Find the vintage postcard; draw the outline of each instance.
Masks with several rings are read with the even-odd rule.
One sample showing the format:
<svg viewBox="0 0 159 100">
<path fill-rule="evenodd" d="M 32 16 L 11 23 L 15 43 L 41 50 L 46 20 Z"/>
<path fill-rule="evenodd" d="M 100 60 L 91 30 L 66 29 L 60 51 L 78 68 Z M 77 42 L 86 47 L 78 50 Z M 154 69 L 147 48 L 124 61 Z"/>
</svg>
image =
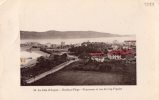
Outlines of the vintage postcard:
<svg viewBox="0 0 159 100">
<path fill-rule="evenodd" d="M 101 100 L 108 98 L 112 100 L 125 100 L 129 99 L 132 100 L 136 99 L 149 100 L 157 100 L 158 86 L 159 81 L 158 78 L 158 59 L 157 52 L 158 48 L 157 44 L 158 40 L 157 36 L 159 23 L 158 19 L 159 15 L 159 2 L 156 0 L 122 0 L 118 1 L 98 0 L 24 0 L 15 0 L 14 2 L 10 0 L 1 0 L 0 7 L 0 30 L 2 49 L 0 49 L 0 64 L 1 68 L 0 99 L 5 100 L 10 100 L 14 98 L 16 100 L 24 99 L 25 100 L 38 98 L 39 100 L 43 100 L 43 98 L 50 100 L 53 98 L 58 99 L 69 99 L 70 96 L 80 99 L 89 99 L 96 100 L 98 97 Z M 100 93 L 101 96 L 95 96 L 96 93 Z M 10 96 L 6 96 L 9 92 Z"/>
</svg>

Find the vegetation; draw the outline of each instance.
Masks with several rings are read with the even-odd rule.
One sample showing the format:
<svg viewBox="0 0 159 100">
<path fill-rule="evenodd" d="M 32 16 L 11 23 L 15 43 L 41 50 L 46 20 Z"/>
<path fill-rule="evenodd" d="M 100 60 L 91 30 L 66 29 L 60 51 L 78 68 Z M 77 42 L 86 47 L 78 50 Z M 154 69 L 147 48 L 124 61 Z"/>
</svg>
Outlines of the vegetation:
<svg viewBox="0 0 159 100">
<path fill-rule="evenodd" d="M 115 61 L 103 62 L 104 63 L 93 62 L 85 63 L 81 61 L 73 63 L 70 65 L 68 65 L 70 66 L 63 69 L 66 71 L 85 71 L 86 73 L 89 72 L 99 72 L 103 73 L 118 74 L 122 76 L 122 79 L 120 84 L 127 84 L 131 85 L 132 84 L 136 84 L 136 64 L 125 64 L 120 61 L 117 61 L 113 60 Z"/>
<path fill-rule="evenodd" d="M 53 68 L 58 65 L 67 61 L 67 54 L 62 54 L 64 55 L 59 56 L 61 55 L 54 55 L 54 58 L 46 58 L 42 56 L 37 59 L 37 61 L 36 65 L 32 67 L 22 68 L 21 69 L 21 84 L 25 84 L 25 80 L 26 80 L 40 74 L 49 70 Z"/>
<path fill-rule="evenodd" d="M 85 42 L 80 45 L 82 46 L 74 47 L 70 48 L 69 50 L 70 52 L 74 52 L 74 54 L 80 57 L 83 57 L 88 55 L 88 53 L 95 52 L 104 52 L 106 54 L 108 51 L 109 46 L 110 48 L 110 44 L 107 44 L 103 42 Z"/>
<path fill-rule="evenodd" d="M 52 86 L 50 85 L 135 85 L 136 83 L 136 65 L 134 64 L 125 64 L 118 62 L 113 61 L 113 62 L 110 61 L 108 65 L 112 67 L 111 71 L 105 70 L 105 67 L 107 67 L 95 62 L 85 64 L 83 61 L 79 61 L 71 64 L 58 72 L 54 73 L 56 74 L 51 74 L 44 78 L 39 80 L 34 83 L 30 84 L 33 85 L 44 85 L 44 86 L 48 85 Z M 106 63 L 105 61 L 105 65 L 107 65 Z M 114 66 L 113 64 L 114 62 Z"/>
<path fill-rule="evenodd" d="M 69 70 L 74 70 L 87 71 L 91 71 L 106 72 L 121 72 L 121 73 L 125 71 L 126 70 L 126 66 L 128 66 L 120 61 L 117 61 L 113 60 L 115 61 L 100 62 L 101 63 L 97 62 L 91 62 L 93 61 L 84 62 L 84 60 L 80 60 L 82 61 L 76 62 L 72 64 L 68 67 L 65 68 Z"/>
</svg>

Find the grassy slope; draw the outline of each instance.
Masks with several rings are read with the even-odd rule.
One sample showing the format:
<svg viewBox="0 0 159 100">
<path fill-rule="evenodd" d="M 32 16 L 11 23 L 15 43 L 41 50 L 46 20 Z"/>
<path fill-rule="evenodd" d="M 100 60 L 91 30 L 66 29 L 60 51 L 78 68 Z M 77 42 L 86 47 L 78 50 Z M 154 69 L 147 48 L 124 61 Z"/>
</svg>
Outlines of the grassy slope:
<svg viewBox="0 0 159 100">
<path fill-rule="evenodd" d="M 30 85 L 45 85 L 43 86 L 50 85 L 48 86 L 53 85 L 135 85 L 136 83 L 136 67 L 135 65 L 131 65 L 127 66 L 126 72 L 122 73 L 123 72 L 104 72 L 90 71 L 86 71 L 72 70 L 72 67 L 75 65 L 73 64 L 70 65 L 64 69 L 54 74 L 49 75 L 46 77 Z"/>
</svg>

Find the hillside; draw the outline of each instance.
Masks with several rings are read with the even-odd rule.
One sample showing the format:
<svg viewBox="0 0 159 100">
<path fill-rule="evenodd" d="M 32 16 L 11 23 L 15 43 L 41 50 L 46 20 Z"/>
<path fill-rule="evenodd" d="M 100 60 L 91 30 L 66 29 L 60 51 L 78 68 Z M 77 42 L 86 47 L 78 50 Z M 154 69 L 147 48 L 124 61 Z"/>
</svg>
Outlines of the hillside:
<svg viewBox="0 0 159 100">
<path fill-rule="evenodd" d="M 59 38 L 66 38 L 64 39 L 69 38 L 67 39 L 76 38 L 89 38 L 104 37 L 120 37 L 121 35 L 106 33 L 91 31 L 56 31 L 52 30 L 52 31 L 41 32 L 29 31 L 20 31 L 20 35 L 21 39 L 44 39 Z"/>
</svg>

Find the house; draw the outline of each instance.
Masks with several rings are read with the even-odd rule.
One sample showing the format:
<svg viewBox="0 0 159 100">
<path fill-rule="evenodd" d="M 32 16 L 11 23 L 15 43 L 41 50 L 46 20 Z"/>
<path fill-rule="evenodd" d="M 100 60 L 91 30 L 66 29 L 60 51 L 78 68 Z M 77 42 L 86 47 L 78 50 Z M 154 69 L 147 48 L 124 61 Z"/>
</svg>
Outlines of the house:
<svg viewBox="0 0 159 100">
<path fill-rule="evenodd" d="M 112 45 L 112 49 L 115 50 L 116 50 L 120 47 L 117 45 Z"/>
<path fill-rule="evenodd" d="M 51 44 L 51 48 L 55 49 L 59 46 L 58 45 L 54 44 Z"/>
<path fill-rule="evenodd" d="M 52 44 L 50 43 L 46 43 L 45 45 L 49 48 L 51 48 Z"/>
<path fill-rule="evenodd" d="M 65 42 L 61 42 L 61 49 L 63 49 L 65 45 Z"/>
<path fill-rule="evenodd" d="M 89 53 L 90 57 L 91 55 L 91 60 L 99 62 L 104 62 L 104 61 L 106 57 L 104 53 L 102 52 L 97 52 L 99 53 L 95 52 L 97 53 Z"/>
<path fill-rule="evenodd" d="M 116 60 L 121 60 L 122 58 L 120 54 L 108 53 L 107 55 L 108 59 L 113 60 L 113 59 Z"/>
<path fill-rule="evenodd" d="M 126 40 L 128 41 L 124 41 L 124 45 L 127 46 L 136 46 L 136 40 Z"/>
<path fill-rule="evenodd" d="M 126 40 L 128 41 L 124 41 L 124 43 L 122 47 L 122 49 L 132 49 L 136 50 L 136 40 Z"/>
<path fill-rule="evenodd" d="M 108 53 L 107 55 L 110 60 L 115 59 L 113 60 L 118 60 L 127 59 L 125 58 L 129 55 L 133 55 L 133 54 L 132 50 L 128 49 L 130 50 L 123 49 L 125 50 L 113 50 L 109 52 Z"/>
</svg>

